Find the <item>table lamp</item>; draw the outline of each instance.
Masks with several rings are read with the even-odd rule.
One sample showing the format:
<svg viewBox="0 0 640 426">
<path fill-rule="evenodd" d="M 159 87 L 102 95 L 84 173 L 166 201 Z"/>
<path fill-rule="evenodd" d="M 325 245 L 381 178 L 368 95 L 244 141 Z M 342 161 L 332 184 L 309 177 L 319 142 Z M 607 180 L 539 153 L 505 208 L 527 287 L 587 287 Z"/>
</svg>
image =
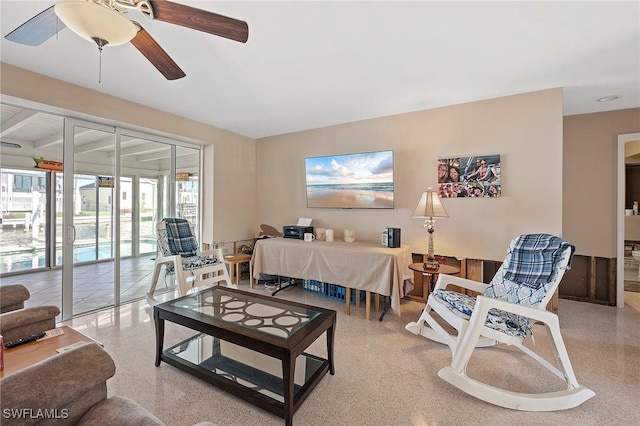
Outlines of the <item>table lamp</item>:
<svg viewBox="0 0 640 426">
<path fill-rule="evenodd" d="M 428 241 L 428 249 L 426 258 L 423 262 L 425 269 L 431 268 L 436 270 L 439 266 L 439 263 L 435 260 L 433 241 L 434 225 L 436 222 L 433 218 L 442 217 L 449 217 L 440 200 L 436 191 L 434 191 L 429 187 L 427 191 L 423 192 L 419 202 L 412 215 L 413 218 L 423 218 L 425 219 L 423 227 L 427 229 L 429 238 Z"/>
</svg>

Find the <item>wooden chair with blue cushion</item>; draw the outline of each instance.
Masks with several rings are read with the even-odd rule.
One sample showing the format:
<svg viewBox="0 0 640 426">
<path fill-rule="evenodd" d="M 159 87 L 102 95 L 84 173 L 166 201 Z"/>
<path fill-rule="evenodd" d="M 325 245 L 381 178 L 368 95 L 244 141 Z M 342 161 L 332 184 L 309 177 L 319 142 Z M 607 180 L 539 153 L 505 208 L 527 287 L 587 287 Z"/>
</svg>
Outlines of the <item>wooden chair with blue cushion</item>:
<svg viewBox="0 0 640 426">
<path fill-rule="evenodd" d="M 186 295 L 189 291 L 197 287 L 208 286 L 223 283 L 228 287 L 237 288 L 231 281 L 224 260 L 222 250 L 218 248 L 212 250 L 200 251 L 197 240 L 193 235 L 188 220 L 180 218 L 165 218 L 156 225 L 159 256 L 155 259 L 155 265 L 151 284 L 147 296 L 152 301 L 163 265 L 167 274 L 175 275 L 175 279 L 180 296 Z"/>
<path fill-rule="evenodd" d="M 552 411 L 576 407 L 594 396 L 594 392 L 578 383 L 560 332 L 558 316 L 546 309 L 566 270 L 570 268 L 574 247 L 561 238 L 546 234 L 527 234 L 519 237 L 511 242 L 504 261 L 489 285 L 468 279 L 440 274 L 435 287 L 418 321 L 405 325 L 408 331 L 449 346 L 453 356 L 451 365 L 440 370 L 438 376 L 465 392 L 484 401 L 507 408 L 528 411 Z M 540 393 L 519 393 L 492 386 L 467 376 L 467 366 L 475 349 L 499 343 L 512 345 L 531 357 L 566 383 L 563 390 Z M 522 343 L 529 337 L 533 338 L 532 322 L 542 323 L 550 334 L 555 364 Z M 449 284 L 479 293 L 474 296 L 447 289 Z M 454 328 L 458 334 L 449 333 L 440 323 L 441 319 Z M 502 366 L 495 364 L 498 374 Z"/>
</svg>

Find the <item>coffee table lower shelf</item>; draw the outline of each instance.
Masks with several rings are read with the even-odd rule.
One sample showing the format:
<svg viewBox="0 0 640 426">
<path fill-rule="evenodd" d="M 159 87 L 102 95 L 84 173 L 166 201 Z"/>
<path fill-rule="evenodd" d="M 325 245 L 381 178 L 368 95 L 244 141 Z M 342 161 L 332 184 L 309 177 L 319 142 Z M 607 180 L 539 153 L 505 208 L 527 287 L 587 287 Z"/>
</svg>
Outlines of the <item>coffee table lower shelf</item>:
<svg viewBox="0 0 640 426">
<path fill-rule="evenodd" d="M 200 333 L 182 342 L 162 351 L 160 360 L 179 369 L 285 419 L 283 366 L 280 360 L 233 344 L 206 334 Z M 329 360 L 303 352 L 296 360 L 296 370 L 294 387 L 293 412 L 295 412 L 310 393 L 328 371 L 330 367 Z M 260 364 L 262 368 L 255 368 L 255 364 Z"/>
</svg>

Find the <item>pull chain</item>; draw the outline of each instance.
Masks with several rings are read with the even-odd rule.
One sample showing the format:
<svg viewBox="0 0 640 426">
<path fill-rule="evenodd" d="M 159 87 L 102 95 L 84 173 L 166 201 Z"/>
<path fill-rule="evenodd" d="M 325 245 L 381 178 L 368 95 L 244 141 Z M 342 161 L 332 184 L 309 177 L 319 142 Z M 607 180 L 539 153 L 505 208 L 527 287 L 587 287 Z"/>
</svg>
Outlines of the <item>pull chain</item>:
<svg viewBox="0 0 640 426">
<path fill-rule="evenodd" d="M 101 80 L 102 62 L 102 53 L 103 49 L 102 46 L 99 46 L 99 79 L 98 83 L 101 84 Z"/>
<path fill-rule="evenodd" d="M 97 37 L 93 37 L 92 39 L 97 45 L 99 49 L 99 79 L 98 83 L 101 84 L 102 59 L 102 51 L 104 46 L 108 44 L 108 43 L 109 42 L 104 39 Z"/>
</svg>

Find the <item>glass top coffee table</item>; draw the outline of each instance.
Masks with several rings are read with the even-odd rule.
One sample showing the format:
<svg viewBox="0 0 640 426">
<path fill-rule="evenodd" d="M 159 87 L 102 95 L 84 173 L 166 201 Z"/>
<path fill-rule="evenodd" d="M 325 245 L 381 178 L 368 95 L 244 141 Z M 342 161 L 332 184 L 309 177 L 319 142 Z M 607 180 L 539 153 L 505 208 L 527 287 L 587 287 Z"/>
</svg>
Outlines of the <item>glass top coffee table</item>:
<svg viewBox="0 0 640 426">
<path fill-rule="evenodd" d="M 292 425 L 293 414 L 327 372 L 334 374 L 334 345 L 336 318 L 336 311 L 223 287 L 215 287 L 154 306 L 154 318 L 156 330 L 156 367 L 163 361 L 227 391 L 285 419 L 286 425 Z M 181 325 L 200 333 L 176 345 L 163 350 L 164 342 L 165 320 Z M 326 331 L 327 359 L 303 352 Z"/>
</svg>

